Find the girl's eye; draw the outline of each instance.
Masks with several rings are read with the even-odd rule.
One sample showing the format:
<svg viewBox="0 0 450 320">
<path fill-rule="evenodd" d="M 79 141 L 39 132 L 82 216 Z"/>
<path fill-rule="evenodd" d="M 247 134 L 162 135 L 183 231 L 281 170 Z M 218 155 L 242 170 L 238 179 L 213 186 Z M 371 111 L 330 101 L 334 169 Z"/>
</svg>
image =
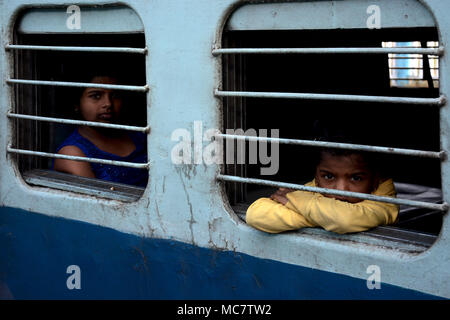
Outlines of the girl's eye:
<svg viewBox="0 0 450 320">
<path fill-rule="evenodd" d="M 93 99 L 97 100 L 101 98 L 101 95 L 97 93 L 90 95 L 89 97 Z"/>
<path fill-rule="evenodd" d="M 360 176 L 352 176 L 352 180 L 358 182 L 362 181 L 364 179 Z"/>
<path fill-rule="evenodd" d="M 324 174 L 323 177 L 325 180 L 330 180 L 334 178 L 335 177 L 331 174 Z"/>
</svg>

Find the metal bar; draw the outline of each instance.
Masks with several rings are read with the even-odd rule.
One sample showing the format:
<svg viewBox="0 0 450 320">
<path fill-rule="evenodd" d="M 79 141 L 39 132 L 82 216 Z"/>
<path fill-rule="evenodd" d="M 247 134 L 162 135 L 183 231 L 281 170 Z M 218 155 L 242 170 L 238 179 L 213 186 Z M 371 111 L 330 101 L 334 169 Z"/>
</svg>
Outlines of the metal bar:
<svg viewBox="0 0 450 320">
<path fill-rule="evenodd" d="M 215 96 L 226 97 L 240 97 L 263 98 L 280 98 L 293 99 L 316 100 L 331 100 L 338 101 L 361 102 L 397 103 L 401 104 L 430 105 L 443 106 L 446 102 L 446 98 L 442 95 L 438 98 L 421 98 L 399 97 L 375 96 L 354 95 L 334 94 L 299 93 L 269 92 L 258 92 L 236 91 L 223 91 L 215 89 Z"/>
<path fill-rule="evenodd" d="M 5 46 L 5 50 L 36 50 L 51 51 L 84 52 L 98 52 L 121 53 L 126 53 L 147 54 L 148 51 L 147 48 L 140 48 L 118 47 L 88 47 L 66 46 L 47 46 L 25 45 L 12 45 L 10 44 Z"/>
<path fill-rule="evenodd" d="M 419 56 L 388 56 L 388 59 L 393 60 L 409 59 L 414 60 L 423 60 L 423 56 L 421 55 Z M 437 56 L 428 56 L 427 58 L 431 60 L 437 60 L 440 58 Z"/>
<path fill-rule="evenodd" d="M 215 56 L 222 54 L 417 54 L 436 55 L 441 56 L 444 52 L 443 46 L 438 48 L 220 48 L 212 50 L 212 54 Z"/>
<path fill-rule="evenodd" d="M 141 92 L 147 92 L 149 89 L 149 85 L 141 86 L 117 85 L 105 84 L 88 83 L 72 82 L 50 81 L 37 80 L 15 79 L 9 79 L 5 81 L 9 84 L 16 84 L 39 85 L 57 86 L 74 87 L 97 88 L 116 90 L 136 91 Z"/>
<path fill-rule="evenodd" d="M 389 79 L 392 80 L 396 80 L 413 81 L 427 81 L 426 79 L 420 78 L 397 78 L 393 77 Z M 432 78 L 433 81 L 439 81 L 439 79 L 437 78 Z"/>
<path fill-rule="evenodd" d="M 423 46 L 425 47 L 421 46 L 397 46 L 393 47 L 382 47 L 385 48 L 439 48 L 439 46 Z"/>
<path fill-rule="evenodd" d="M 67 119 L 56 118 L 37 116 L 27 115 L 21 114 L 7 113 L 7 117 L 12 118 L 32 120 L 38 121 L 42 121 L 56 123 L 69 124 L 89 126 L 96 127 L 101 127 L 115 129 L 133 131 L 142 132 L 147 134 L 151 131 L 149 126 L 145 127 L 130 126 L 126 125 L 121 125 L 106 123 L 98 122 L 86 121 Z"/>
<path fill-rule="evenodd" d="M 449 207 L 447 203 L 438 204 L 426 202 L 409 200 L 410 199 L 401 199 L 362 193 L 315 187 L 311 187 L 303 185 L 288 183 L 259 179 L 239 177 L 219 174 L 217 177 L 218 180 L 233 182 L 248 183 L 269 186 L 273 187 L 294 189 L 302 191 L 321 193 L 340 196 L 357 198 L 367 200 L 410 206 L 430 209 L 442 211 L 447 211 Z"/>
<path fill-rule="evenodd" d="M 150 163 L 136 163 L 121 161 L 110 160 L 84 157 L 63 155 L 59 154 L 41 152 L 28 150 L 18 149 L 13 148 L 9 145 L 7 148 L 7 152 L 12 153 L 18 154 L 35 156 L 62 159 L 79 161 L 97 163 L 111 165 L 127 167 L 142 169 L 149 169 Z"/>
<path fill-rule="evenodd" d="M 390 65 L 389 70 L 419 70 L 424 70 L 424 68 L 422 67 L 403 67 L 391 66 Z M 438 70 L 441 68 L 439 67 L 431 67 L 428 69 L 433 70 Z"/>
<path fill-rule="evenodd" d="M 386 147 L 364 145 L 343 143 L 319 141 L 308 140 L 290 139 L 280 138 L 262 137 L 226 134 L 217 134 L 216 137 L 222 137 L 226 139 L 231 139 L 252 141 L 278 143 L 293 145 L 299 145 L 315 147 L 344 149 L 371 152 L 384 153 L 420 157 L 429 158 L 444 159 L 447 154 L 443 151 L 438 152 L 409 149 L 405 149 Z"/>
<path fill-rule="evenodd" d="M 424 79 L 422 78 L 416 77 L 418 78 L 410 77 L 391 77 L 390 80 L 404 80 L 419 81 L 424 81 Z"/>
</svg>

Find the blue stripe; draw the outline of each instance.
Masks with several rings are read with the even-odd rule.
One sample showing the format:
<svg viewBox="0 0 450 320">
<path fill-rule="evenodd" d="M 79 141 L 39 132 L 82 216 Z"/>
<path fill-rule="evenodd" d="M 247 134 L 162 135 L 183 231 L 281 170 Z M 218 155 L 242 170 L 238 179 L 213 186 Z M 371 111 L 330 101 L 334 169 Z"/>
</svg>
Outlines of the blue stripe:
<svg viewBox="0 0 450 320">
<path fill-rule="evenodd" d="M 1 207 L 0 212 L 0 284 L 3 289 L 3 296 L 9 290 L 15 299 L 433 299 L 437 297 L 383 283 L 380 290 L 368 290 L 364 280 L 337 274 L 254 257 L 240 253 L 202 248 L 176 241 L 140 237 L 81 222 L 35 214 L 23 210 Z M 78 265 L 81 270 L 81 289 L 69 290 L 65 283 L 69 276 L 66 272 L 68 265 Z"/>
</svg>

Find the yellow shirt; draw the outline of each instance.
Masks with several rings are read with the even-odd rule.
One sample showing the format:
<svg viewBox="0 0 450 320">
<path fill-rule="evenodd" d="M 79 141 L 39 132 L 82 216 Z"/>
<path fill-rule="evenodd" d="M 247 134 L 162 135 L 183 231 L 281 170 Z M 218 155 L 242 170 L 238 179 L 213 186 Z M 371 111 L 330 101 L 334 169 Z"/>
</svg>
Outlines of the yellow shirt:
<svg viewBox="0 0 450 320">
<path fill-rule="evenodd" d="M 326 197 L 319 193 L 303 191 L 294 191 L 286 195 L 289 201 L 284 205 L 272 200 L 268 198 L 261 198 L 256 201 L 248 208 L 246 216 L 246 222 L 250 225 L 260 230 L 271 233 L 277 233 L 290 230 L 294 230 L 306 227 L 321 227 L 327 230 L 342 234 L 363 231 L 381 225 L 394 223 L 397 219 L 399 209 L 398 205 L 394 204 L 368 200 L 364 200 L 354 204 Z M 392 178 L 381 182 L 376 190 L 371 194 L 380 196 L 396 197 L 395 189 Z M 305 186 L 315 186 L 314 180 Z"/>
</svg>

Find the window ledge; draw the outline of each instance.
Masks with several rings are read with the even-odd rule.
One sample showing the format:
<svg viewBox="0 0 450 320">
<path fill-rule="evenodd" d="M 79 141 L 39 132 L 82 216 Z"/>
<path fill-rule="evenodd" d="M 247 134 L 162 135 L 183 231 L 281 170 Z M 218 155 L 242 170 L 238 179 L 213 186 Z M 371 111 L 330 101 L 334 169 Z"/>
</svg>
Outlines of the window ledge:
<svg viewBox="0 0 450 320">
<path fill-rule="evenodd" d="M 320 228 L 304 228 L 300 230 L 291 232 L 300 235 L 306 235 L 344 242 L 356 242 L 368 245 L 372 245 L 403 252 L 410 254 L 419 254 L 427 250 L 436 241 L 438 236 L 433 234 L 415 231 L 399 228 L 395 226 L 381 226 L 362 232 L 350 234 L 339 234 L 327 231 Z M 245 222 L 245 216 L 248 205 L 244 204 L 234 205 L 233 208 L 235 213 Z"/>
<path fill-rule="evenodd" d="M 56 171 L 36 169 L 24 173 L 23 178 L 28 184 L 38 186 L 73 192 L 115 200 L 127 202 L 133 202 L 138 200 L 143 195 L 145 188 L 107 181 L 98 179 L 82 177 Z"/>
</svg>

